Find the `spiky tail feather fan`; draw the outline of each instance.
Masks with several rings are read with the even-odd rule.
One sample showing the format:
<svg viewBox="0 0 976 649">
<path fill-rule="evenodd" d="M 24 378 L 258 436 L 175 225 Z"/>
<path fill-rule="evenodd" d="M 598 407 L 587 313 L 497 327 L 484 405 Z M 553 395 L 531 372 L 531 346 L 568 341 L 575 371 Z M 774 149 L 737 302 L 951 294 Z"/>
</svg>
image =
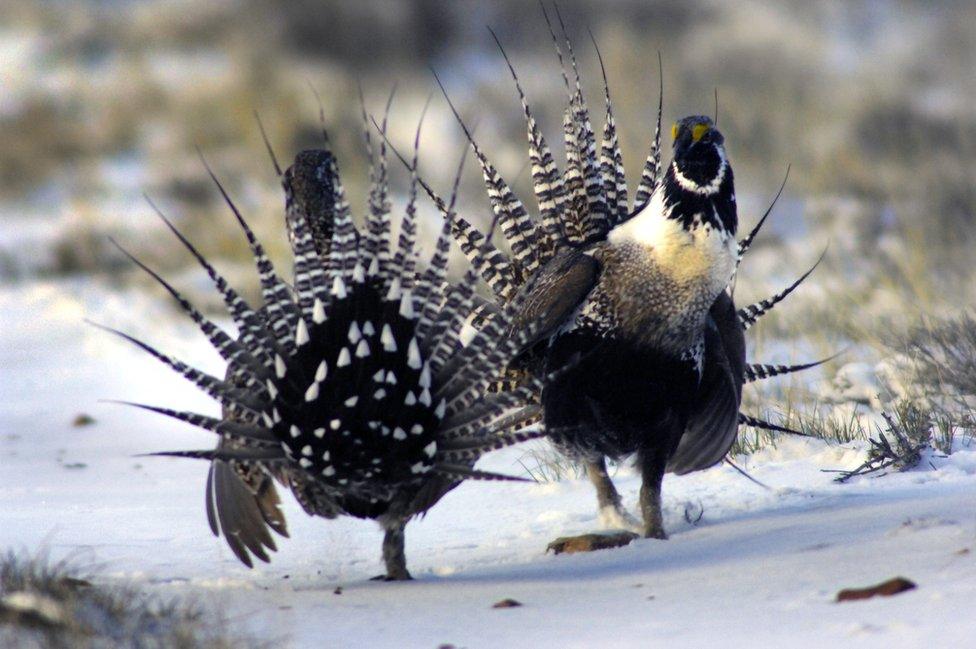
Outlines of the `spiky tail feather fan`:
<svg viewBox="0 0 976 649">
<path fill-rule="evenodd" d="M 321 173 L 301 177 L 324 186 L 302 187 L 292 167 L 283 175 L 288 196 L 287 219 L 295 269 L 293 288 L 282 280 L 238 209 L 208 167 L 208 171 L 247 237 L 260 277 L 264 305 L 252 308 L 165 216 L 164 221 L 211 277 L 239 333 L 236 337 L 222 330 L 161 276 L 127 252 L 128 257 L 160 283 L 194 321 L 228 365 L 226 378 L 206 374 L 122 332 L 114 332 L 159 359 L 221 404 L 221 418 L 167 408 L 132 404 L 216 433 L 220 442 L 215 449 L 160 453 L 209 460 L 207 514 L 214 534 L 222 527 L 230 547 L 245 564 L 252 565 L 248 551 L 264 561 L 276 546 L 264 526 L 287 534 L 271 475 L 288 483 L 308 512 L 330 517 L 343 513 L 372 518 L 394 516 L 404 520 L 424 511 L 459 480 L 516 480 L 473 468 L 483 453 L 542 435 L 537 409 L 528 403 L 539 385 L 483 397 L 491 380 L 512 360 L 520 344 L 504 335 L 517 304 L 511 303 L 465 347 L 459 340 L 462 324 L 474 305 L 472 270 L 460 286 L 446 282 L 446 231 L 427 269 L 419 274 L 412 240 L 416 175 L 395 255 L 391 251 L 385 160 L 373 172 L 365 234 L 355 228 L 333 156 L 326 150 L 300 154 Z M 468 251 L 480 268 L 491 253 L 486 244 Z M 408 502 L 391 514 L 392 502 Z M 247 486 L 242 495 L 227 492 Z"/>
</svg>

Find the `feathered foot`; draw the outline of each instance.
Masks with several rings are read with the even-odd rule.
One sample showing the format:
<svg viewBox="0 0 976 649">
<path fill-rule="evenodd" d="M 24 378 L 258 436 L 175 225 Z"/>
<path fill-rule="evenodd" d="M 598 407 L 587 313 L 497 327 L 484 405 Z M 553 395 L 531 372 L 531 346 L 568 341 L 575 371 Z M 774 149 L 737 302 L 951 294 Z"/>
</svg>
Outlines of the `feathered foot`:
<svg viewBox="0 0 976 649">
<path fill-rule="evenodd" d="M 600 460 L 587 462 L 586 467 L 588 477 L 596 489 L 598 505 L 598 515 L 601 523 L 605 528 L 641 531 L 641 524 L 623 507 L 621 498 L 608 474 L 605 461 L 602 457 Z"/>
<path fill-rule="evenodd" d="M 404 548 L 405 544 L 405 522 L 401 521 L 393 524 L 386 529 L 382 546 L 383 559 L 386 567 L 386 574 L 373 577 L 372 580 L 393 581 L 405 581 L 413 579 L 406 567 L 406 560 Z"/>
<path fill-rule="evenodd" d="M 644 538 L 652 538 L 664 540 L 668 538 L 663 522 L 661 491 L 662 484 L 667 462 L 666 453 L 662 452 L 655 453 L 653 452 L 646 455 L 642 454 L 640 458 L 643 480 L 640 492 L 640 506 L 643 518 L 642 534 Z"/>
</svg>

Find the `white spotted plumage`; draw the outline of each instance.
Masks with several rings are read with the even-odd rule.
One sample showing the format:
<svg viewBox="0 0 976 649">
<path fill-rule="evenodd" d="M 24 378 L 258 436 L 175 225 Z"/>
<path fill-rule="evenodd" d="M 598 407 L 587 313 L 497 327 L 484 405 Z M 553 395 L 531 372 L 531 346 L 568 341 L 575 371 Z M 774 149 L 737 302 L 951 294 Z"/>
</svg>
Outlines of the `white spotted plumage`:
<svg viewBox="0 0 976 649">
<path fill-rule="evenodd" d="M 412 170 L 410 199 L 395 255 L 391 253 L 385 162 L 374 168 L 366 235 L 356 231 L 331 151 L 302 153 L 318 161 L 314 170 L 293 166 L 285 174 L 287 224 L 294 253 L 295 281 L 290 285 L 280 278 L 244 218 L 219 187 L 245 233 L 257 265 L 264 305 L 251 308 L 175 229 L 171 228 L 205 267 L 224 299 L 239 334 L 236 339 L 205 317 L 173 288 L 149 269 L 192 318 L 229 365 L 226 380 L 211 377 L 131 339 L 197 385 L 225 408 L 221 419 L 155 407 L 145 407 L 217 433 L 220 445 L 209 451 L 176 451 L 173 455 L 213 460 L 214 479 L 208 483 L 208 508 L 225 532 L 234 528 L 233 517 L 265 513 L 259 520 L 241 521 L 243 532 L 223 534 L 236 554 L 244 563 L 274 547 L 262 531 L 269 525 L 283 534 L 283 515 L 267 509 L 268 498 L 277 499 L 272 481 L 242 496 L 228 488 L 237 473 L 284 479 L 306 511 L 331 517 L 339 513 L 382 519 L 402 528 L 407 519 L 431 506 L 459 479 L 505 479 L 473 468 L 482 453 L 541 434 L 538 428 L 516 436 L 513 430 L 491 427 L 504 410 L 490 406 L 477 410 L 467 438 L 440 444 L 441 423 L 472 403 L 439 398 L 435 409 L 433 391 L 448 384 L 463 394 L 483 392 L 492 377 L 517 351 L 500 329 L 495 336 L 477 338 L 473 347 L 461 347 L 455 323 L 462 322 L 474 305 L 472 288 L 446 282 L 447 230 L 428 272 L 417 272 L 415 205 L 418 178 Z M 300 193 L 310 191 L 330 200 L 316 202 L 318 212 L 308 212 Z M 430 495 L 412 510 L 413 496 L 436 475 Z M 494 255 L 485 242 L 468 251 L 477 264 L 482 254 Z M 255 507 L 229 498 L 264 499 Z M 522 421 L 531 425 L 536 412 L 528 407 Z M 514 308 L 499 317 L 513 318 Z"/>
</svg>

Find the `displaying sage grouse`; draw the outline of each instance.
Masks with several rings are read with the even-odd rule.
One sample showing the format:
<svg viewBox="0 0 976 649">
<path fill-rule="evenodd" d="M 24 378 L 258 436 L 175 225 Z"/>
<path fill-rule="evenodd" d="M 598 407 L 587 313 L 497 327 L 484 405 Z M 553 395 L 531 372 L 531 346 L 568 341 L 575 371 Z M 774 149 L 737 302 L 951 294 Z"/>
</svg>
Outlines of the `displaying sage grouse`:
<svg viewBox="0 0 976 649">
<path fill-rule="evenodd" d="M 522 342 L 506 336 L 515 303 L 462 348 L 458 337 L 474 303 L 475 268 L 458 285 L 445 282 L 450 236 L 445 227 L 426 269 L 419 269 L 415 241 L 416 174 L 396 247 L 392 250 L 385 145 L 372 169 L 368 216 L 363 232 L 355 228 L 333 156 L 328 150 L 303 151 L 282 177 L 287 198 L 286 219 L 294 254 L 294 286 L 288 285 L 274 269 L 265 252 L 219 182 L 215 181 L 246 235 L 258 269 L 264 304 L 257 309 L 249 305 L 167 219 L 166 224 L 211 276 L 239 333 L 236 337 L 219 328 L 154 271 L 132 258 L 167 289 L 228 363 L 225 379 L 205 374 L 129 336 L 122 335 L 200 387 L 224 407 L 220 418 L 161 407 L 133 404 L 215 432 L 220 438 L 216 449 L 158 454 L 210 460 L 206 507 L 212 533 L 223 536 L 238 558 L 251 567 L 251 554 L 265 561 L 276 547 L 270 531 L 288 536 L 273 478 L 288 486 L 307 513 L 328 518 L 346 515 L 377 520 L 384 530 L 383 553 L 387 580 L 409 579 L 404 553 L 404 527 L 411 517 L 424 513 L 462 480 L 515 480 L 474 468 L 481 454 L 542 434 L 539 426 L 525 430 L 525 423 L 537 418 L 539 407 L 528 403 L 530 387 L 486 395 L 491 380 L 513 359 Z M 476 269 L 485 262 L 474 252 Z"/>
<path fill-rule="evenodd" d="M 562 71 L 570 102 L 563 120 L 567 165 L 561 174 L 530 110 L 513 67 L 502 49 L 519 94 L 527 126 L 532 177 L 540 218 L 532 218 L 460 121 L 481 166 L 492 207 L 512 254 L 494 248 L 485 253 L 481 235 L 464 219 L 452 218 L 452 232 L 471 259 L 486 257 L 491 263 L 482 275 L 501 305 L 524 303 L 510 331 L 524 337 L 523 324 L 534 322 L 538 327 L 500 385 L 510 389 L 522 380 L 568 366 L 541 390 L 545 426 L 552 442 L 570 457 L 583 462 L 596 488 L 601 517 L 609 525 L 639 528 L 645 537 L 666 538 L 661 509 L 661 484 L 666 470 L 682 474 L 711 467 L 725 457 L 737 436 L 743 382 L 805 368 L 746 364 L 744 330 L 800 283 L 764 302 L 736 311 L 730 287 L 736 267 L 759 227 L 740 243 L 735 240 L 738 223 L 733 175 L 722 135 L 708 116 L 689 116 L 673 124 L 673 160 L 662 173 L 660 159 L 660 101 L 657 128 L 634 201 L 631 205 L 604 71 L 606 118 L 599 149 L 582 93 L 575 55 L 566 39 L 576 85 Z M 619 460 L 635 454 L 644 480 L 640 492 L 641 524 L 628 515 L 608 474 L 604 458 Z M 490 323 L 505 311 L 483 308 L 478 321 Z M 787 430 L 749 417 L 750 425 Z M 564 58 L 553 33 L 561 66 Z"/>
</svg>

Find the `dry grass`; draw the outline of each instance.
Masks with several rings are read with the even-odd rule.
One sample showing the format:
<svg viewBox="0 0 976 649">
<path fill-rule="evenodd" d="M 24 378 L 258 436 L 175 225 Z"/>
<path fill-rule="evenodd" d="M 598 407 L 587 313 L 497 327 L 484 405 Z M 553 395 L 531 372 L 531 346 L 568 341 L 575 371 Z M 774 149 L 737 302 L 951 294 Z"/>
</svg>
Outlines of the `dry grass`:
<svg viewBox="0 0 976 649">
<path fill-rule="evenodd" d="M 959 406 L 969 408 L 972 399 L 976 398 L 976 320 L 969 312 L 959 316 L 943 320 L 928 320 L 914 327 L 906 334 L 895 341 L 896 350 L 907 355 L 911 359 L 916 383 L 924 396 L 934 396 L 951 397 Z"/>
<path fill-rule="evenodd" d="M 585 469 L 582 464 L 571 459 L 560 453 L 550 445 L 546 445 L 529 449 L 519 460 L 519 463 L 531 479 L 538 483 L 558 482 L 567 479 L 580 479 L 586 475 Z"/>
<path fill-rule="evenodd" d="M 103 583 L 94 575 L 72 566 L 67 562 L 53 562 L 43 556 L 33 558 L 20 554 L 8 553 L 0 559 L 0 646 L 27 648 L 108 648 L 151 647 L 186 649 L 256 647 L 257 643 L 248 637 L 230 632 L 226 623 L 191 602 L 179 599 L 163 600 L 125 585 Z"/>
<path fill-rule="evenodd" d="M 900 403 L 893 413 L 882 412 L 886 425 L 885 431 L 878 428 L 876 435 L 870 438 L 867 459 L 857 468 L 847 471 L 835 471 L 839 474 L 835 482 L 845 482 L 855 477 L 874 474 L 883 474 L 889 471 L 905 471 L 913 468 L 921 462 L 924 450 L 931 446 L 932 430 L 932 417 L 930 412 L 921 409 L 917 404 L 905 401 Z"/>
</svg>

